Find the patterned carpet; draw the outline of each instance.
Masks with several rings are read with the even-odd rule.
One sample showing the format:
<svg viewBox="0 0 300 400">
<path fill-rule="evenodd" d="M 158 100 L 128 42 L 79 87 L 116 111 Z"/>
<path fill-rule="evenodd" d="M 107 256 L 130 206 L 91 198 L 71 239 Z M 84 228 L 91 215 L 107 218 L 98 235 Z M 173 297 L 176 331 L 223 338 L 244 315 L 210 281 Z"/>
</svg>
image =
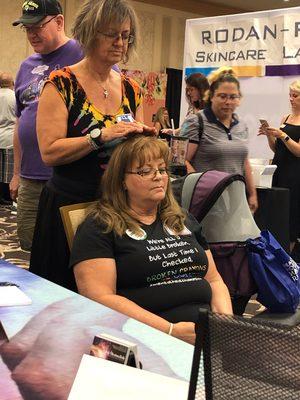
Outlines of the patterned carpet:
<svg viewBox="0 0 300 400">
<path fill-rule="evenodd" d="M 19 243 L 16 230 L 16 215 L 12 213 L 12 207 L 0 205 L 0 258 L 23 268 L 28 268 L 29 265 L 30 253 L 22 250 L 19 246 Z"/>
</svg>

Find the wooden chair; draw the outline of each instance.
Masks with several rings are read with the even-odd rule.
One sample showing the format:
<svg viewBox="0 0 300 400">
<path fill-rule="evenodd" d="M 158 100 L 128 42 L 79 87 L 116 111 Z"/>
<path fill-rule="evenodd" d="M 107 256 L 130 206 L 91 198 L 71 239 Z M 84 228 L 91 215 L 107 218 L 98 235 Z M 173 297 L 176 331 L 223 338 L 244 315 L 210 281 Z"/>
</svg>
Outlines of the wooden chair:
<svg viewBox="0 0 300 400">
<path fill-rule="evenodd" d="M 91 202 L 79 203 L 60 207 L 60 212 L 64 227 L 68 243 L 70 250 L 72 247 L 73 241 L 77 228 L 86 217 L 93 207 L 98 202 L 94 201 L 95 202 Z"/>
</svg>

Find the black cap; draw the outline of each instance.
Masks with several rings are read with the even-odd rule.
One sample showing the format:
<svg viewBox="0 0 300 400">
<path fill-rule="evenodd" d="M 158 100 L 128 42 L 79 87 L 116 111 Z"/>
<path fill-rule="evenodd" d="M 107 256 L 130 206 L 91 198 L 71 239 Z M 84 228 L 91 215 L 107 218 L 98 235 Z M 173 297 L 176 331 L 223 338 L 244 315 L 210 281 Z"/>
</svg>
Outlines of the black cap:
<svg viewBox="0 0 300 400">
<path fill-rule="evenodd" d="M 62 8 L 60 4 L 57 0 L 25 0 L 22 6 L 22 16 L 18 20 L 14 21 L 12 25 L 16 26 L 20 24 L 31 25 L 35 24 L 39 22 L 47 16 L 52 16 L 62 14 Z"/>
</svg>

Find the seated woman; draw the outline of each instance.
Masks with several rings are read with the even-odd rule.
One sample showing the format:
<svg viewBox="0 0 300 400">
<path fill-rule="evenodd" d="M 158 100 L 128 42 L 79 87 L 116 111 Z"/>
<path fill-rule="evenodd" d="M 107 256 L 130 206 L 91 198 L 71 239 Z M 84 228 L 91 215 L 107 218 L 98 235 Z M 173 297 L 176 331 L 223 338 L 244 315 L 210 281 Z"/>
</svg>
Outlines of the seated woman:
<svg viewBox="0 0 300 400">
<path fill-rule="evenodd" d="M 228 291 L 216 269 L 211 253 L 201 233 L 201 228 L 193 217 L 184 213 L 175 200 L 171 190 L 167 167 L 169 150 L 165 142 L 154 137 L 135 135 L 119 145 L 112 155 L 102 180 L 102 196 L 95 210 L 78 229 L 71 254 L 70 264 L 74 269 L 77 286 L 81 294 L 151 326 L 193 344 L 195 339 L 194 323 L 197 319 L 199 304 L 210 304 L 213 311 L 228 314 L 232 313 L 231 303 Z"/>
</svg>

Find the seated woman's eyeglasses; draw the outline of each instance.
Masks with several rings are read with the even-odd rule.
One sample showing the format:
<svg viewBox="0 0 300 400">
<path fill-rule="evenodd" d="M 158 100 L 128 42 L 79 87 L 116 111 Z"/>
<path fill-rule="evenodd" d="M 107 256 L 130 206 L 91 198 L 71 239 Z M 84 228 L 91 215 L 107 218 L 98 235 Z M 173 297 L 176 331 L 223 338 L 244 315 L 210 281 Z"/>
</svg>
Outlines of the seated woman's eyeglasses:
<svg viewBox="0 0 300 400">
<path fill-rule="evenodd" d="M 132 44 L 134 41 L 134 36 L 127 33 L 110 33 L 100 32 L 99 30 L 99 33 L 105 37 L 108 41 L 114 42 L 118 40 L 121 38 L 123 43 L 125 43 Z"/>
<path fill-rule="evenodd" d="M 154 168 L 147 168 L 137 171 L 126 171 L 126 173 L 131 174 L 135 174 L 140 176 L 145 179 L 153 179 L 157 174 L 159 172 L 161 176 L 167 176 L 168 174 L 168 169 L 164 167 L 156 169 Z"/>
<path fill-rule="evenodd" d="M 39 31 L 44 29 L 46 25 L 50 22 L 55 18 L 58 17 L 55 15 L 47 21 L 43 23 L 44 24 L 30 26 L 22 25 L 20 27 L 24 32 L 35 33 L 39 32 Z"/>
<path fill-rule="evenodd" d="M 229 94 L 222 93 L 218 93 L 216 96 L 220 98 L 222 100 L 228 100 L 226 99 L 234 101 L 235 100 L 240 99 L 240 95 L 236 94 L 229 95 Z"/>
</svg>

